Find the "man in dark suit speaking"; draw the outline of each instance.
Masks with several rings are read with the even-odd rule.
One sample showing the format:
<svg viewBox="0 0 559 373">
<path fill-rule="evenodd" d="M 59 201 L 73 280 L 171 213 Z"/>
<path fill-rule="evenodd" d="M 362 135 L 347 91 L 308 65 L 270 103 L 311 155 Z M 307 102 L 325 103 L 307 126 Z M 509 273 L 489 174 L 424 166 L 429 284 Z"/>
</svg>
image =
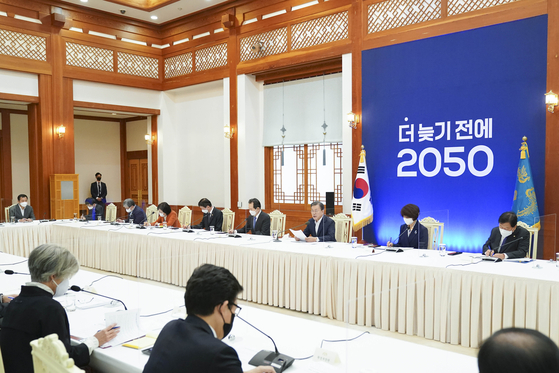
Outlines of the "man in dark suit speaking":
<svg viewBox="0 0 559 373">
<path fill-rule="evenodd" d="M 490 237 L 483 246 L 483 251 L 486 256 L 492 256 L 502 260 L 506 259 L 521 258 L 525 257 L 528 253 L 530 236 L 529 232 L 524 228 L 517 225 L 517 215 L 513 212 L 504 212 L 499 218 L 499 226 L 492 229 Z"/>
<path fill-rule="evenodd" d="M 242 373 L 242 366 L 235 349 L 221 341 L 228 335 L 232 328 L 235 315 L 242 309 L 236 304 L 238 295 L 244 289 L 230 271 L 224 268 L 209 264 L 205 264 L 195 269 L 187 284 L 184 298 L 188 315 L 186 319 L 179 319 L 169 322 L 162 330 L 157 339 L 143 373 L 180 373 L 184 372 L 193 373 Z M 249 371 L 251 373 L 275 373 L 275 369 L 270 366 L 261 366 Z"/>
<path fill-rule="evenodd" d="M 270 218 L 268 214 L 261 210 L 261 204 L 259 200 L 255 198 L 249 200 L 248 206 L 251 216 L 247 217 L 245 226 L 238 230 L 238 233 L 247 233 L 249 232 L 255 235 L 270 235 Z"/>
<path fill-rule="evenodd" d="M 311 204 L 311 212 L 312 216 L 303 232 L 307 237 L 305 242 L 335 242 L 335 222 L 330 218 L 324 214 L 324 204 L 320 202 L 316 201 Z M 298 240 L 300 239 L 296 238 L 294 239 Z"/>
</svg>

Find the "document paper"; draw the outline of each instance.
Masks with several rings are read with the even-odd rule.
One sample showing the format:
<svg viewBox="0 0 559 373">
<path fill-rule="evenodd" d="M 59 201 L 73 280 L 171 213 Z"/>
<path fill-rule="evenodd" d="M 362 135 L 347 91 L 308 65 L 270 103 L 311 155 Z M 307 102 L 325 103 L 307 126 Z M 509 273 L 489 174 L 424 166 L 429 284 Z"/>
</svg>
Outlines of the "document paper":
<svg viewBox="0 0 559 373">
<path fill-rule="evenodd" d="M 132 340 L 145 336 L 145 333 L 140 330 L 139 323 L 139 309 L 133 309 L 135 310 L 119 311 L 105 314 L 105 318 L 106 326 L 116 323 L 116 327 L 120 327 L 120 331 L 117 336 L 117 337 L 101 346 L 101 348 L 106 348 L 119 345 Z"/>
</svg>

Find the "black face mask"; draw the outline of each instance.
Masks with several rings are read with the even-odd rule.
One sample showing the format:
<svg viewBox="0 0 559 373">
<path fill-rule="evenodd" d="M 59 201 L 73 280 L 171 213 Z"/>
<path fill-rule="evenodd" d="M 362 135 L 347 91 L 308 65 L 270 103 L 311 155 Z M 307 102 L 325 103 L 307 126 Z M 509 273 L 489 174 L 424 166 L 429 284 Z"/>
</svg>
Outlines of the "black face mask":
<svg viewBox="0 0 559 373">
<path fill-rule="evenodd" d="M 231 323 L 225 323 L 225 321 L 222 314 L 222 318 L 224 321 L 223 330 L 224 334 L 223 339 L 227 337 L 231 331 L 233 327 L 233 323 L 235 316 L 235 315 L 233 312 L 231 318 Z"/>
<path fill-rule="evenodd" d="M 97 177 L 97 181 L 101 181 L 101 177 Z"/>
</svg>

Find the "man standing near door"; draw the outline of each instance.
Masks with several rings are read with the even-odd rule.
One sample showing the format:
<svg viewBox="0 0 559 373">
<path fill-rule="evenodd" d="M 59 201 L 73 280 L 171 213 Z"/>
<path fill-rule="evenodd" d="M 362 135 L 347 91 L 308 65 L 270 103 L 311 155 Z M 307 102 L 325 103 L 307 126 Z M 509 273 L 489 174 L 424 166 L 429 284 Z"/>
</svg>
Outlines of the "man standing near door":
<svg viewBox="0 0 559 373">
<path fill-rule="evenodd" d="M 91 188 L 90 189 L 92 198 L 95 200 L 98 205 L 102 205 L 104 207 L 106 203 L 107 188 L 105 183 L 101 182 L 102 174 L 98 172 L 95 175 L 96 181 L 91 184 Z"/>
</svg>

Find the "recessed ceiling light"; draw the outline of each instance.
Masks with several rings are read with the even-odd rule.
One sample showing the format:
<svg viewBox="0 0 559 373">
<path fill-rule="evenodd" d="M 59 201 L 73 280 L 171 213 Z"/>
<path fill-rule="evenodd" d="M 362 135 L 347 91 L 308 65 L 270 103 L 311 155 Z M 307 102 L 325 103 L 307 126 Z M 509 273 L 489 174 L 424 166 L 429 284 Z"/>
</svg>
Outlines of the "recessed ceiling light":
<svg viewBox="0 0 559 373">
<path fill-rule="evenodd" d="M 116 113 L 111 113 L 111 115 L 116 116 L 118 114 Z"/>
<path fill-rule="evenodd" d="M 86 3 L 89 1 L 87 0 L 80 0 L 81 2 Z"/>
<path fill-rule="evenodd" d="M 157 20 L 159 18 L 155 15 L 152 15 L 150 18 L 153 20 Z"/>
</svg>

